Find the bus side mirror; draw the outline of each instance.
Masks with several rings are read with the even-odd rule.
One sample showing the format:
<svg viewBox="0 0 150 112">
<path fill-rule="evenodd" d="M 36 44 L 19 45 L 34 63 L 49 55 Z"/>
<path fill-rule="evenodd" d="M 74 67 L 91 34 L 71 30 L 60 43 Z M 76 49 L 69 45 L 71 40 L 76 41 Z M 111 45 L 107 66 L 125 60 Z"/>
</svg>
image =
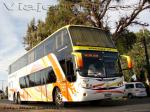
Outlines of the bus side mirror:
<svg viewBox="0 0 150 112">
<path fill-rule="evenodd" d="M 79 72 L 81 70 L 78 68 L 77 67 L 76 72 Z"/>
<path fill-rule="evenodd" d="M 83 63 L 82 54 L 77 52 L 76 52 L 71 53 L 75 56 L 75 60 L 77 65 L 77 70 L 81 70 L 79 69 L 83 68 Z"/>
<path fill-rule="evenodd" d="M 123 70 L 132 69 L 133 68 L 133 64 L 130 56 L 125 55 L 121 55 L 121 63 Z"/>
</svg>

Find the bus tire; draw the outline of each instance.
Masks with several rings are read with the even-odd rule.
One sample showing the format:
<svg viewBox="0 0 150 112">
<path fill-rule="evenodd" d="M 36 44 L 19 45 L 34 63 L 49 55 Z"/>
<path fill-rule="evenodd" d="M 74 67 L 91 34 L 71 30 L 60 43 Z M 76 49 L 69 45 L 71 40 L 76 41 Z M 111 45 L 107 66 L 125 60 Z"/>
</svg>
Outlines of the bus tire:
<svg viewBox="0 0 150 112">
<path fill-rule="evenodd" d="M 13 101 L 16 105 L 17 103 L 16 92 L 15 94 L 14 92 L 13 99 Z"/>
<path fill-rule="evenodd" d="M 21 97 L 20 99 L 20 95 L 21 94 L 17 93 L 17 102 L 18 104 L 22 104 Z"/>
<path fill-rule="evenodd" d="M 56 88 L 55 91 L 54 98 L 54 102 L 57 107 L 64 107 L 63 97 L 61 92 L 59 88 Z"/>
<path fill-rule="evenodd" d="M 94 101 L 90 101 L 90 105 L 94 106 L 98 106 L 100 104 L 100 100 L 92 100 Z"/>
<path fill-rule="evenodd" d="M 128 95 L 129 100 L 130 99 L 134 98 L 133 97 L 133 96 L 130 92 Z"/>
</svg>

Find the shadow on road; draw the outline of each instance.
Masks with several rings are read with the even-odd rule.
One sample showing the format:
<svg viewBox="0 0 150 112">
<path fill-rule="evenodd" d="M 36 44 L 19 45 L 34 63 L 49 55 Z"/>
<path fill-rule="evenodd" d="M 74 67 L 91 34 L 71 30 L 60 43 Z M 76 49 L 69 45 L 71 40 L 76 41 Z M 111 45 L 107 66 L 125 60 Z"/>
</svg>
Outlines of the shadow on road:
<svg viewBox="0 0 150 112">
<path fill-rule="evenodd" d="M 119 107 L 131 105 L 146 104 L 150 104 L 150 97 L 145 97 L 147 98 L 140 98 L 130 99 L 126 100 L 128 99 L 120 100 L 108 100 L 94 101 L 90 102 L 74 103 L 67 103 L 65 107 L 63 108 L 57 108 L 53 103 L 49 103 L 39 102 L 38 103 L 32 102 L 20 105 L 18 105 L 16 106 L 29 107 L 34 107 L 32 108 L 28 108 L 30 109 L 39 110 L 48 109 L 61 110 L 59 109 L 66 110 L 74 110 L 74 112 L 78 112 L 77 111 L 79 112 L 79 108 L 81 110 L 86 110 L 90 109 L 89 110 L 97 108 L 102 108 L 100 109 L 106 108 Z M 8 101 L 0 101 L 0 103 L 9 103 L 13 105 L 16 105 L 16 104 L 11 103 Z"/>
<path fill-rule="evenodd" d="M 90 102 L 74 103 L 66 103 L 66 106 L 63 108 L 68 109 L 84 108 L 89 108 L 102 107 L 106 107 L 104 108 L 109 107 L 107 108 L 111 107 L 120 106 L 131 105 L 146 104 L 150 104 L 150 96 L 149 98 L 147 97 L 145 98 L 136 98 L 132 99 L 116 100 L 106 100 L 94 101 Z M 26 105 L 35 106 L 41 109 L 57 109 L 57 107 L 52 103 L 45 103 L 41 102 L 35 103 L 32 102 L 31 104 L 31 102 L 27 104 L 23 104 Z"/>
<path fill-rule="evenodd" d="M 74 103 L 67 105 L 67 108 L 74 108 L 78 107 L 83 108 L 88 107 L 92 108 L 99 107 L 111 107 L 120 106 L 131 105 L 146 104 L 150 104 L 150 98 L 134 98 L 136 99 L 132 99 L 120 100 L 102 100 L 98 102 L 96 101 L 95 103 L 94 101 L 92 102 L 78 103 Z"/>
</svg>

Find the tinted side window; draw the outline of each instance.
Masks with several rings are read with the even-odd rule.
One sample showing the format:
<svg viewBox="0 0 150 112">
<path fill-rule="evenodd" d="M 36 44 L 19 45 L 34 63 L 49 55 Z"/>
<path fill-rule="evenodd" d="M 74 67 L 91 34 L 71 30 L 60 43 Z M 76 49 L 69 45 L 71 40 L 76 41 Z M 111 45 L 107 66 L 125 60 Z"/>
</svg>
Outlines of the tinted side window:
<svg viewBox="0 0 150 112">
<path fill-rule="evenodd" d="M 136 83 L 136 88 L 145 88 L 143 84 L 139 83 Z"/>
<path fill-rule="evenodd" d="M 55 38 L 51 37 L 46 41 L 44 47 L 45 45 L 45 55 L 46 55 L 54 51 L 55 47 Z"/>
<path fill-rule="evenodd" d="M 35 73 L 33 73 L 24 77 L 20 78 L 19 80 L 20 86 L 21 88 L 25 88 L 37 86 L 51 83 L 56 82 L 56 77 L 54 71 L 53 72 L 52 68 L 46 68 L 46 69 L 39 71 Z"/>
<path fill-rule="evenodd" d="M 65 31 L 64 29 L 63 34 L 63 44 L 66 45 L 64 44 L 69 44 L 70 40 L 69 35 L 66 29 Z"/>
<path fill-rule="evenodd" d="M 25 88 L 26 87 L 25 78 L 26 77 L 21 77 L 19 80 L 20 88 Z"/>
<path fill-rule="evenodd" d="M 44 47 L 45 46 L 41 45 L 37 47 L 35 51 L 35 60 L 37 60 L 44 56 Z"/>
<path fill-rule="evenodd" d="M 134 84 L 126 84 L 125 87 L 127 89 L 129 89 L 134 88 Z"/>
<path fill-rule="evenodd" d="M 35 76 L 36 75 L 32 74 L 30 75 L 29 76 L 29 86 L 31 87 L 35 86 Z"/>
<path fill-rule="evenodd" d="M 56 41 L 56 49 L 60 48 L 61 46 L 61 32 L 59 32 L 55 35 Z"/>
<path fill-rule="evenodd" d="M 76 77 L 74 73 L 73 64 L 73 63 L 71 59 L 69 60 L 64 61 L 66 60 L 64 60 L 60 61 L 60 64 L 68 81 L 70 82 L 74 82 L 76 79 Z"/>
<path fill-rule="evenodd" d="M 35 56 L 34 51 L 31 51 L 28 55 L 28 64 L 32 63 L 33 61 L 34 63 L 34 54 Z"/>
<path fill-rule="evenodd" d="M 71 82 L 72 82 L 76 81 L 76 77 L 74 73 L 73 64 L 72 60 L 69 60 L 66 62 L 67 66 L 67 71 L 66 76 L 67 74 L 67 80 Z"/>
<path fill-rule="evenodd" d="M 70 60 L 69 60 L 66 62 L 67 66 L 67 75 L 73 75 L 74 74 L 73 65 L 72 61 Z"/>
<path fill-rule="evenodd" d="M 21 58 L 20 62 L 21 60 L 21 64 L 20 68 L 21 68 L 27 65 L 28 64 L 28 60 L 27 57 L 28 59 L 27 55 L 25 55 Z"/>
<path fill-rule="evenodd" d="M 65 60 L 63 60 L 59 62 L 61 66 L 64 73 L 65 75 L 67 70 L 66 68 L 66 66 L 67 68 Z"/>
<path fill-rule="evenodd" d="M 41 71 L 36 73 L 35 74 L 35 86 L 37 86 L 41 84 Z"/>
<path fill-rule="evenodd" d="M 53 72 L 52 68 L 49 68 L 47 71 L 46 76 L 45 74 L 46 82 L 47 83 L 57 82 L 56 81 L 56 77 L 54 71 Z"/>
<path fill-rule="evenodd" d="M 29 76 L 26 76 L 25 79 L 26 86 L 28 89 L 29 85 Z"/>
<path fill-rule="evenodd" d="M 46 72 L 47 71 L 43 70 L 41 72 L 41 84 L 46 84 Z"/>
<path fill-rule="evenodd" d="M 59 31 L 55 36 L 56 40 L 56 49 L 58 49 L 68 44 L 69 42 L 69 36 L 67 30 L 61 30 L 63 31 Z"/>
</svg>

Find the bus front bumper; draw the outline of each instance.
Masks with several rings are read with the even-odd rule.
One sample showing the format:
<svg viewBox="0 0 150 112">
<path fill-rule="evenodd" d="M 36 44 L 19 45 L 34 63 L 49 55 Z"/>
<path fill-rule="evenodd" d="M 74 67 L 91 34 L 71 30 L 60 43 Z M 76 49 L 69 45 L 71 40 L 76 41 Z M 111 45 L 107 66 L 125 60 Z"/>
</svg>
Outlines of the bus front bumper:
<svg viewBox="0 0 150 112">
<path fill-rule="evenodd" d="M 85 90 L 81 90 L 77 95 L 76 93 L 76 98 L 74 98 L 74 101 L 80 102 L 85 101 L 99 100 L 106 99 L 119 99 L 123 97 L 124 95 L 124 89 L 120 89 L 108 90 L 93 90 L 83 89 Z"/>
</svg>

